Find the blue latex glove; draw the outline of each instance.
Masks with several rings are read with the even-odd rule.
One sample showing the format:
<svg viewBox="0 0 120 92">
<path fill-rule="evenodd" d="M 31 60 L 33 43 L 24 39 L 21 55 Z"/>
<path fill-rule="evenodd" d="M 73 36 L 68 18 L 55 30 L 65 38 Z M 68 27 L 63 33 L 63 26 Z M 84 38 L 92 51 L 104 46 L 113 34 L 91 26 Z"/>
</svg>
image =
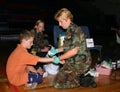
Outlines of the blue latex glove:
<svg viewBox="0 0 120 92">
<path fill-rule="evenodd" d="M 51 49 L 53 50 L 49 50 L 48 53 L 49 56 L 53 56 L 58 53 L 58 49 Z"/>
<path fill-rule="evenodd" d="M 60 63 L 60 59 L 59 58 L 55 56 L 53 62 L 53 63 L 57 64 Z"/>
</svg>

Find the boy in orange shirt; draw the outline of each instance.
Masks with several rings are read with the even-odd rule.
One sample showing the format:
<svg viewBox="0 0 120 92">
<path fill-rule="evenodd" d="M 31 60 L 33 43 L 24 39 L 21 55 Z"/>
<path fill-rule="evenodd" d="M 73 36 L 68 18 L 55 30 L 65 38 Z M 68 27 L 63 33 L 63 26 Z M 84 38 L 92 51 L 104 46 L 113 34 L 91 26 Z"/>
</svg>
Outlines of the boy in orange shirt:
<svg viewBox="0 0 120 92">
<path fill-rule="evenodd" d="M 11 84 L 18 86 L 26 84 L 30 84 L 31 87 L 34 88 L 38 85 L 37 84 L 42 82 L 42 76 L 37 72 L 40 70 L 37 70 L 30 65 L 36 65 L 38 61 L 39 62 L 53 62 L 57 64 L 59 63 L 63 64 L 64 62 L 65 61 L 60 61 L 58 57 L 50 58 L 42 58 L 31 54 L 26 50 L 29 49 L 30 49 L 33 44 L 34 37 L 32 33 L 26 30 L 25 32 L 24 30 L 24 32 L 20 34 L 20 44 L 18 44 L 14 51 L 11 54 L 8 59 L 6 69 L 8 79 Z"/>
</svg>

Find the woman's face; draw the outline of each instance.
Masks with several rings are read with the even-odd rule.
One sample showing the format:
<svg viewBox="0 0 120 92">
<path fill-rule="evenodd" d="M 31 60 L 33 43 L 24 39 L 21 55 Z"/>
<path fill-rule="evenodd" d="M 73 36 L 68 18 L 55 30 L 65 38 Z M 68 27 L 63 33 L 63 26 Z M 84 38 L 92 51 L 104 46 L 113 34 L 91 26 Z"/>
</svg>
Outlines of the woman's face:
<svg viewBox="0 0 120 92">
<path fill-rule="evenodd" d="M 70 19 L 62 20 L 63 19 L 59 20 L 58 19 L 59 25 L 60 26 L 64 29 L 67 29 L 69 26 L 71 22 L 71 20 Z"/>
<path fill-rule="evenodd" d="M 36 30 L 39 32 L 45 31 L 44 30 L 44 23 L 40 23 L 36 26 Z"/>
</svg>

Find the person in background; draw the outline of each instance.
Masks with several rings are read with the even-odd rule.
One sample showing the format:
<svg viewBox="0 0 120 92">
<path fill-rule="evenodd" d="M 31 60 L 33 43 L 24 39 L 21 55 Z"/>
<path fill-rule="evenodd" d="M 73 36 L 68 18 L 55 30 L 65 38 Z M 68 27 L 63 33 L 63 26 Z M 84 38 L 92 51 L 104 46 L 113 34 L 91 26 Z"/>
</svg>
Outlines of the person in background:
<svg viewBox="0 0 120 92">
<path fill-rule="evenodd" d="M 80 86 L 78 78 L 79 74 L 84 73 L 90 68 L 91 62 L 91 56 L 89 50 L 87 49 L 86 42 L 86 36 L 81 29 L 81 28 L 71 21 L 73 21 L 73 16 L 71 12 L 66 8 L 62 8 L 55 14 L 55 18 L 58 22 L 60 27 L 61 26 L 63 29 L 67 29 L 66 34 L 64 40 L 63 47 L 53 50 L 51 50 L 48 52 L 50 56 L 55 55 L 57 53 L 63 52 L 64 53 L 60 56 L 59 57 L 60 60 L 65 60 L 65 64 L 63 66 L 57 74 L 53 82 L 53 86 L 56 88 L 71 88 L 78 87 Z"/>
<path fill-rule="evenodd" d="M 48 35 L 44 34 L 45 28 L 44 27 L 45 25 L 44 21 L 40 20 L 37 20 L 35 24 L 34 29 L 31 30 L 32 34 L 33 32 L 34 37 L 35 37 L 33 42 L 33 46 L 31 50 L 31 53 L 42 57 L 45 57 L 47 53 L 50 48 L 51 45 L 50 45 L 48 41 L 47 36 Z"/>
<path fill-rule="evenodd" d="M 119 44 L 120 46 L 120 27 L 119 27 L 116 33 L 116 40 L 117 44 Z"/>
<path fill-rule="evenodd" d="M 37 70 L 32 66 L 30 65 L 36 65 L 38 61 L 39 62 L 43 62 L 45 63 L 49 62 L 53 62 L 57 64 L 60 62 L 61 63 L 63 62 L 59 60 L 58 57 L 50 58 L 44 58 L 33 55 L 28 52 L 27 49 L 30 49 L 33 44 L 34 36 L 30 31 L 26 30 L 20 34 L 20 44 L 17 45 L 17 46 L 10 55 L 7 62 L 6 69 L 7 77 L 10 83 L 16 86 L 24 85 L 28 85 L 32 87 L 33 88 L 35 88 L 37 85 L 38 84 L 42 82 L 42 76 L 39 72 L 39 67 Z"/>
<path fill-rule="evenodd" d="M 120 27 L 118 27 L 118 29 L 116 31 L 116 41 L 114 45 L 113 46 L 114 50 L 113 48 L 113 57 L 112 55 L 114 62 L 116 60 L 120 60 L 120 52 L 119 54 L 120 48 Z"/>
<path fill-rule="evenodd" d="M 120 69 L 120 66 L 119 65 L 120 65 L 119 60 L 120 60 L 120 25 L 118 25 L 119 26 L 118 29 L 115 29 L 116 32 L 116 41 L 112 48 L 113 49 L 113 52 L 112 52 L 113 54 L 112 54 L 112 57 L 113 57 L 112 59 L 113 59 L 112 61 L 114 62 L 115 65 L 114 70 L 119 70 Z M 120 80 L 120 72 L 119 71 L 114 71 L 114 72 L 113 71 L 110 77 L 112 80 Z M 119 21 L 120 22 L 120 21 Z M 114 48 L 114 49 L 113 48 Z"/>
<path fill-rule="evenodd" d="M 44 34 L 45 28 L 44 29 L 45 24 L 43 20 L 37 20 L 35 24 L 34 29 L 31 30 L 31 31 L 34 36 L 33 46 L 32 47 L 30 52 L 35 55 L 42 57 L 45 57 L 48 51 L 51 47 L 51 46 L 48 41 L 47 36 L 48 35 Z M 44 63 L 38 62 L 37 65 L 33 66 L 37 69 L 39 68 L 41 74 L 43 75 L 44 74 L 44 70 L 43 67 Z"/>
</svg>

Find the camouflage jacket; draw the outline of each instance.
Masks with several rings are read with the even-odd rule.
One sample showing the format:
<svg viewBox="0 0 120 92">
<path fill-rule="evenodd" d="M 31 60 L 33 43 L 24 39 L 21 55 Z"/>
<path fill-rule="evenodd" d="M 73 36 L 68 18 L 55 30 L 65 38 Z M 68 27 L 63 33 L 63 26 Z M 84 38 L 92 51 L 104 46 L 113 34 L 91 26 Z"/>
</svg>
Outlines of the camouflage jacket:
<svg viewBox="0 0 120 92">
<path fill-rule="evenodd" d="M 64 50 L 64 53 L 71 49 L 76 48 L 74 47 L 79 47 L 79 49 L 78 54 L 66 60 L 66 62 L 74 63 L 78 62 L 82 62 L 81 61 L 85 63 L 86 61 L 86 63 L 89 62 L 90 64 L 91 60 L 90 61 L 91 58 L 90 53 L 88 49 L 87 50 L 86 41 L 86 36 L 83 32 L 80 27 L 73 23 L 71 23 L 67 30 L 63 46 Z M 88 59 L 90 60 L 87 60 Z"/>
<path fill-rule="evenodd" d="M 71 88 L 78 87 L 80 86 L 78 76 L 79 78 L 79 74 L 84 73 L 88 70 L 91 64 L 91 58 L 90 53 L 87 48 L 86 43 L 86 36 L 80 28 L 76 24 L 72 23 L 71 23 L 67 30 L 64 41 L 63 45 L 64 51 L 64 53 L 76 47 L 80 47 L 79 48 L 78 54 L 70 58 L 65 60 L 66 61 L 62 68 L 60 70 L 57 74 L 53 82 L 54 87 L 57 88 Z"/>
<path fill-rule="evenodd" d="M 33 48 L 31 48 L 38 52 L 39 51 L 45 47 L 45 46 L 49 45 L 49 43 L 47 39 L 45 39 L 44 34 L 41 32 L 37 33 L 37 31 L 35 30 L 31 30 L 31 31 L 34 35 Z"/>
</svg>

